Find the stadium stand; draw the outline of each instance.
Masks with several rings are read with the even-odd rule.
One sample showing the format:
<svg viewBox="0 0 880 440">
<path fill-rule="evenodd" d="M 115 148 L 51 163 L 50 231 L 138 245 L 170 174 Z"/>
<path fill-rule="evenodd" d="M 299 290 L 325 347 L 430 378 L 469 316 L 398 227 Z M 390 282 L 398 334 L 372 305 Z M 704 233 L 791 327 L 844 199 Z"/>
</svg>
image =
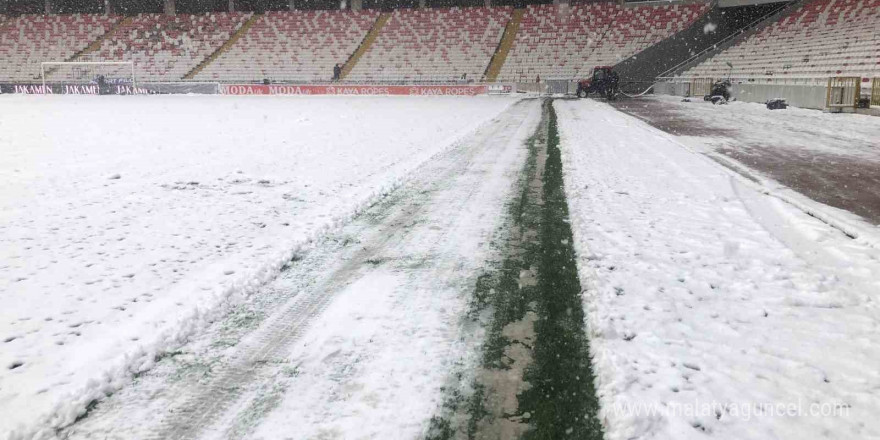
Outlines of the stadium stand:
<svg viewBox="0 0 880 440">
<path fill-rule="evenodd" d="M 513 9 L 509 7 L 486 8 L 482 7 L 441 9 L 399 9 L 394 11 L 390 20 L 381 31 L 371 48 L 360 58 L 346 79 L 357 81 L 400 80 L 443 81 L 458 80 L 463 76 L 478 82 L 482 77 L 500 40 L 506 24 L 510 19 Z"/>
<path fill-rule="evenodd" d="M 717 77 L 730 75 L 737 78 L 776 77 L 803 78 L 821 78 L 831 76 L 850 76 L 875 77 L 880 76 L 880 0 L 814 0 L 794 9 L 792 13 L 753 34 L 741 42 L 683 73 L 684 77 Z"/>
<path fill-rule="evenodd" d="M 709 9 L 703 4 L 622 7 L 613 3 L 592 3 L 565 5 L 528 5 L 511 52 L 499 76 L 500 81 L 533 81 L 538 75 L 542 78 L 574 78 L 586 76 L 592 67 L 600 65 L 613 65 L 685 28 Z"/>
<path fill-rule="evenodd" d="M 331 79 L 333 66 L 337 63 L 344 63 L 357 48 L 379 14 L 376 10 L 365 10 L 360 12 L 342 11 L 317 11 L 269 12 L 258 18 L 251 28 L 230 48 L 195 76 L 196 80 L 217 81 L 260 81 L 267 78 L 273 81 L 325 81 Z"/>
<path fill-rule="evenodd" d="M 684 29 L 708 9 L 708 4 L 622 6 L 609 2 L 562 5 L 529 5 L 524 12 L 508 7 L 471 7 L 399 9 L 384 15 L 374 9 L 361 11 L 337 10 L 268 12 L 255 17 L 250 13 L 209 13 L 197 15 L 142 14 L 127 18 L 98 15 L 27 15 L 11 19 L 0 26 L 0 55 L 5 62 L 0 66 L 0 79 L 18 81 L 36 80 L 40 61 L 135 61 L 139 81 L 178 81 L 184 79 L 227 82 L 300 82 L 329 80 L 335 63 L 345 63 L 365 40 L 366 34 L 371 36 L 346 68 L 346 81 L 459 81 L 465 74 L 468 80 L 480 81 L 500 43 L 506 26 L 516 17 L 516 35 L 505 43 L 506 57 L 500 57 L 493 73 L 500 67 L 499 81 L 533 81 L 539 74 L 543 79 L 584 77 L 595 65 L 612 65 Z"/>
<path fill-rule="evenodd" d="M 110 30 L 120 18 L 101 15 L 76 15 L 24 15 L 10 19 L 0 25 L 0 78 L 11 81 L 33 81 L 40 77 L 40 63 L 47 61 L 66 61 L 84 49 L 91 43 Z"/>
<path fill-rule="evenodd" d="M 137 67 L 138 79 L 142 81 L 174 81 L 179 80 L 207 57 L 211 55 L 238 30 L 252 14 L 248 13 L 211 13 L 200 15 L 182 15 L 140 14 L 119 28 L 113 35 L 108 37 L 96 51 L 83 59 L 91 61 L 134 61 Z"/>
</svg>

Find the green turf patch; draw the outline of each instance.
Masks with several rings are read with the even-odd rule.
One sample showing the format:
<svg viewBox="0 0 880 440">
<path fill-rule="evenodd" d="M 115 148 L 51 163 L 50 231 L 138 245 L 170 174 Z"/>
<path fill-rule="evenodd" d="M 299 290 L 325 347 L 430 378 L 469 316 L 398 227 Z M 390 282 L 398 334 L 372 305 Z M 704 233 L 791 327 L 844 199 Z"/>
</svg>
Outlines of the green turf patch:
<svg viewBox="0 0 880 440">
<path fill-rule="evenodd" d="M 427 438 L 433 440 L 458 438 L 601 439 L 603 435 L 597 415 L 598 403 L 595 393 L 581 303 L 581 293 L 564 190 L 556 117 L 550 100 L 545 100 L 540 127 L 527 142 L 529 153 L 520 178 L 517 195 L 508 205 L 509 219 L 502 234 L 505 256 L 502 262 L 477 280 L 469 317 L 490 316 L 482 321 L 487 329 L 479 371 L 472 375 L 474 381 L 468 386 L 450 387 L 449 396 L 438 416 L 432 419 Z"/>
<path fill-rule="evenodd" d="M 549 109 L 549 129 L 543 191 L 543 205 L 540 229 L 541 250 L 539 255 L 537 309 L 540 318 L 536 325 L 534 362 L 527 372 L 526 379 L 532 387 L 520 396 L 520 411 L 531 413 L 531 428 L 524 437 L 528 439 L 599 439 L 603 437 L 601 425 L 597 416 L 598 406 L 584 325 L 584 316 L 572 234 L 568 219 L 569 213 L 564 191 L 561 156 L 555 113 L 551 105 Z"/>
</svg>

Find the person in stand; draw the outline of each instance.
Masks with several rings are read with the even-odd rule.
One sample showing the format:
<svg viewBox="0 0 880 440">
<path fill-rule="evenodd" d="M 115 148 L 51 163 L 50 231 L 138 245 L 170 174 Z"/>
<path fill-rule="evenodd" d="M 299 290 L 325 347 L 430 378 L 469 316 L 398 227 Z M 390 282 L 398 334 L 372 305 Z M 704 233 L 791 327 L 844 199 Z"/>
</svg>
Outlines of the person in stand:
<svg viewBox="0 0 880 440">
<path fill-rule="evenodd" d="M 338 62 L 334 67 L 333 70 L 333 81 L 338 81 L 340 78 L 342 67 Z"/>
<path fill-rule="evenodd" d="M 542 82 L 541 81 L 540 75 L 537 75 L 536 78 L 535 82 L 538 83 Z"/>
</svg>

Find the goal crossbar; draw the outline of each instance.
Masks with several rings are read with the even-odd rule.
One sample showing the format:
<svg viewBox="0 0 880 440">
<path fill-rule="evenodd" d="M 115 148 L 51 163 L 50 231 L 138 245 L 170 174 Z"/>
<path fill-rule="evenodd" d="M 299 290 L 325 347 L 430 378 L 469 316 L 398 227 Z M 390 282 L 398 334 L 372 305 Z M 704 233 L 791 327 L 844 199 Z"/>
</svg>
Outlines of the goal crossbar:
<svg viewBox="0 0 880 440">
<path fill-rule="evenodd" d="M 46 86 L 46 66 L 85 65 L 89 65 L 126 66 L 124 65 L 130 66 L 132 82 L 132 87 L 136 87 L 135 65 L 133 61 L 105 61 L 107 62 L 99 61 L 65 61 L 53 62 L 41 62 L 41 77 L 44 90 Z"/>
</svg>

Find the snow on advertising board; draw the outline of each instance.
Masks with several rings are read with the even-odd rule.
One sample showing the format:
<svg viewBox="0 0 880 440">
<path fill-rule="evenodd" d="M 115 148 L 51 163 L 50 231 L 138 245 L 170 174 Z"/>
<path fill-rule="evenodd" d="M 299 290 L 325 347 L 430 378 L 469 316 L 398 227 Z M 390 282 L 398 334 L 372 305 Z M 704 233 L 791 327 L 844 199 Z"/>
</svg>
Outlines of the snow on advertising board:
<svg viewBox="0 0 880 440">
<path fill-rule="evenodd" d="M 0 94 L 25 94 L 110 95 L 163 94 L 185 93 L 239 95 L 396 95 L 419 96 L 475 96 L 489 93 L 489 86 L 468 84 L 456 85 L 299 85 L 228 84 L 220 85 L 216 83 L 152 83 L 141 85 L 135 88 L 129 85 L 115 84 L 106 84 L 103 89 L 97 84 L 42 84 L 0 84 Z"/>
<path fill-rule="evenodd" d="M 488 86 L 488 94 L 511 94 L 515 91 L 512 84 L 493 84 Z"/>
<path fill-rule="evenodd" d="M 67 84 L 55 83 L 43 85 L 39 84 L 24 84 L 4 83 L 0 84 L 0 94 L 33 94 L 37 95 L 52 94 L 79 95 L 131 95 L 164 94 L 219 94 L 219 83 L 197 83 L 175 82 L 149 83 L 139 84 L 135 88 L 129 84 L 108 82 L 103 89 L 97 83 L 77 84 Z"/>
<path fill-rule="evenodd" d="M 26 94 L 41 95 L 52 94 L 75 95 L 130 95 L 153 94 L 157 92 L 141 87 L 132 87 L 131 85 L 115 84 L 107 84 L 102 88 L 97 84 L 48 84 L 44 86 L 40 84 L 0 84 L 0 93 L 5 94 Z"/>
<path fill-rule="evenodd" d="M 486 94 L 489 88 L 485 85 L 438 85 L 434 86 L 422 85 L 412 85 L 408 86 L 396 85 L 269 85 L 247 84 L 229 84 L 221 86 L 221 93 L 229 95 L 401 95 L 424 96 L 472 96 Z"/>
</svg>

